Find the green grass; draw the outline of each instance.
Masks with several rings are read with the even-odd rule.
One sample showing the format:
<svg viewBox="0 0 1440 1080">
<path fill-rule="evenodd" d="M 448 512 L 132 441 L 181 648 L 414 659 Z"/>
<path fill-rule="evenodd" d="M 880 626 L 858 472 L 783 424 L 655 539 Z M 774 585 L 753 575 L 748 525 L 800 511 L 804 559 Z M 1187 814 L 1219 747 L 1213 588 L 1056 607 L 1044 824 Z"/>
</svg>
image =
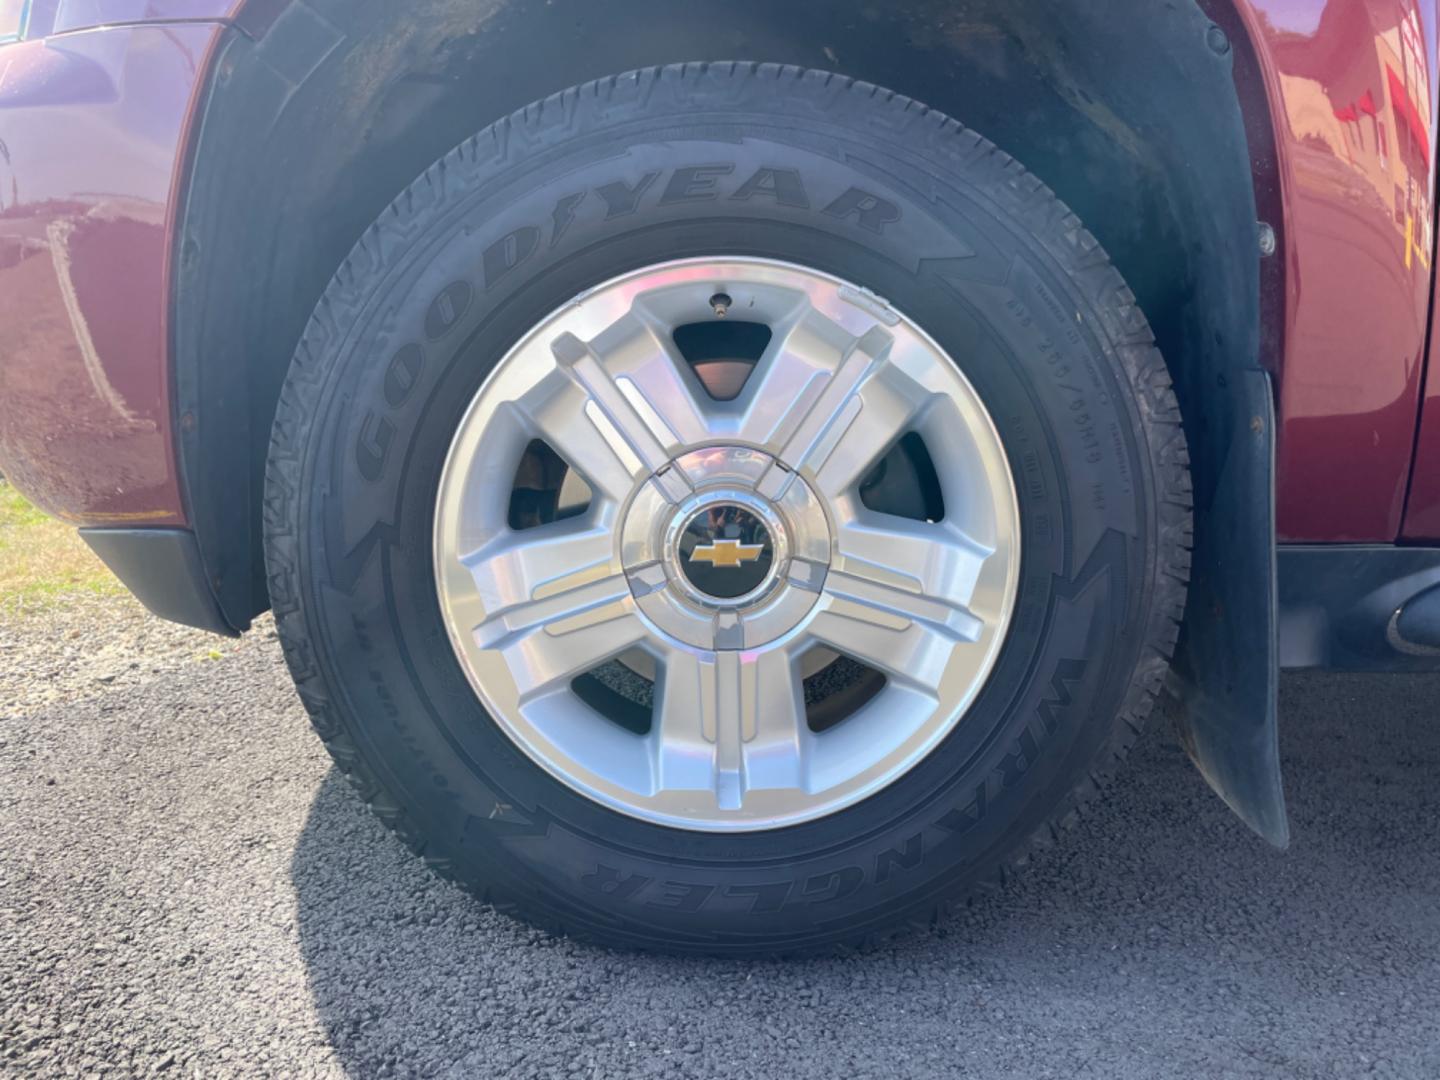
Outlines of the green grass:
<svg viewBox="0 0 1440 1080">
<path fill-rule="evenodd" d="M 26 527 L 46 524 L 51 521 L 44 513 L 37 509 L 4 480 L 0 480 L 0 526 Z"/>
<path fill-rule="evenodd" d="M 123 594 L 123 587 L 82 541 L 74 528 L 51 518 L 37 509 L 6 481 L 0 479 L 0 618 L 16 617 L 53 606 L 75 596 Z"/>
</svg>

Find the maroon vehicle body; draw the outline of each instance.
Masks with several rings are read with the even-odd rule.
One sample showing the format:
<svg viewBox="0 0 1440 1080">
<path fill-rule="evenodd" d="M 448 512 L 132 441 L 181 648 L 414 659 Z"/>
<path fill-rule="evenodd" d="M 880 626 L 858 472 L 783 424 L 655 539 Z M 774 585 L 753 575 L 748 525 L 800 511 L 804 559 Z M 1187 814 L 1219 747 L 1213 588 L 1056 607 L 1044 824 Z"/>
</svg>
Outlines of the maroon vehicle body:
<svg viewBox="0 0 1440 1080">
<path fill-rule="evenodd" d="M 1440 648 L 1411 649 L 1399 619 L 1409 598 L 1429 595 L 1405 618 L 1440 634 L 1440 346 L 1433 341 L 1438 0 L 1191 0 L 1185 18 L 1201 17 L 1197 48 L 1233 58 L 1237 141 L 1247 145 L 1258 236 L 1259 286 L 1247 275 L 1234 305 L 1258 325 L 1258 377 L 1276 420 L 1270 432 L 1267 401 L 1240 425 L 1263 437 L 1238 504 L 1247 529 L 1206 528 L 1206 500 L 1199 499 L 1191 615 L 1231 625 L 1207 652 L 1211 669 L 1231 655 L 1261 654 L 1237 700 L 1219 704 L 1207 693 L 1195 694 L 1228 720 L 1188 744 L 1208 779 L 1264 834 L 1284 838 L 1274 733 L 1275 657 L 1294 666 L 1372 662 L 1380 651 L 1341 624 L 1364 612 L 1363 638 L 1389 635 L 1385 666 L 1432 663 Z M 245 42 L 265 77 L 248 84 L 285 103 L 346 39 L 337 5 L 277 0 L 0 0 L 0 470 L 42 508 L 82 528 L 123 579 L 162 615 L 232 633 L 265 605 L 264 575 L 247 552 L 222 576 L 202 552 L 227 528 L 254 529 L 257 466 L 238 450 L 239 471 L 213 477 L 214 447 L 201 454 L 178 340 L 184 271 L 217 256 L 195 244 L 186 215 L 225 215 L 194 192 L 211 108 L 230 78 L 226 46 Z M 346 116 L 365 137 L 403 144 L 402 131 L 444 79 L 404 72 L 356 106 L 395 103 L 400 121 Z M 498 26 L 525 5 L 433 3 L 456 21 L 429 29 L 440 48 Z M 167 539 L 153 548 L 184 563 L 153 596 L 140 589 L 128 555 L 101 546 L 117 536 L 131 553 L 136 531 Z M 245 387 L 243 371 L 214 375 L 225 409 L 251 407 L 253 430 L 267 430 L 275 399 Z M 1061 86 L 1059 96 L 1122 142 L 1135 135 L 1080 92 Z M 1234 483 L 1232 453 L 1195 432 L 1190 445 L 1208 451 L 1211 489 Z M 551 93 L 577 81 L 569 67 L 525 64 L 526 86 Z M 1243 778 L 1206 759 L 1206 743 L 1218 755 L 1264 757 L 1263 776 Z M 364 61 L 383 68 L 415 43 L 379 40 Z M 223 616 L 222 579 L 242 577 L 240 611 Z M 642 35 L 627 55 L 683 60 Z M 241 274 L 272 275 L 253 245 Z M 320 214 L 345 192 L 309 191 Z M 949 10 L 936 0 L 915 0 L 927 18 Z M 410 174 L 397 174 L 398 187 L 436 156 L 432 146 Z M 959 37 L 949 63 L 968 62 Z M 409 16 L 388 8 L 392 27 Z M 1234 636 L 1253 622 L 1254 638 Z"/>
<path fill-rule="evenodd" d="M 0 455 L 7 476 L 46 510 L 77 525 L 128 523 L 179 525 L 187 521 L 177 482 L 169 388 L 167 334 L 170 239 L 190 117 L 213 45 L 225 26 L 187 20 L 224 14 L 225 3 L 178 2 L 113 4 L 116 21 L 145 16 L 188 21 L 77 29 L 59 4 L 36 3 L 29 13 L 28 39 L 0 48 L 0 324 L 5 327 L 4 361 L 0 370 Z"/>
</svg>

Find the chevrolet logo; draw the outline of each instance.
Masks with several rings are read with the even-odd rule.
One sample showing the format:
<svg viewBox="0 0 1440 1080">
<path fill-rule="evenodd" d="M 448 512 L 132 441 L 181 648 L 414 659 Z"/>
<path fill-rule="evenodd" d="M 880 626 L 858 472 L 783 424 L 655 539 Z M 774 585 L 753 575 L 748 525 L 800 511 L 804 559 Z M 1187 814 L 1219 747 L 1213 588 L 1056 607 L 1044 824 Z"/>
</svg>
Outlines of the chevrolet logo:
<svg viewBox="0 0 1440 1080">
<path fill-rule="evenodd" d="M 688 558 L 693 562 L 707 562 L 718 568 L 734 568 L 758 559 L 763 551 L 764 544 L 742 544 L 739 540 L 721 539 L 709 544 L 695 547 Z"/>
</svg>

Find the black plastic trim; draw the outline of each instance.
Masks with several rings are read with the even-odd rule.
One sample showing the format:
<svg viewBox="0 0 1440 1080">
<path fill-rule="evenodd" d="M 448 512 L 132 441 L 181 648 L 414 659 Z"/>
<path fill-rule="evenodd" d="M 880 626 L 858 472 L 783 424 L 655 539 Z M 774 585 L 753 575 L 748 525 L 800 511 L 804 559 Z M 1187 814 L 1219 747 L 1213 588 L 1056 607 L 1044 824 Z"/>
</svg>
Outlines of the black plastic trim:
<svg viewBox="0 0 1440 1080">
<path fill-rule="evenodd" d="M 1209 424 L 1203 440 L 1191 440 L 1196 520 L 1189 601 L 1173 671 L 1179 706 L 1177 725 L 1182 744 L 1209 784 L 1247 825 L 1276 847 L 1286 847 L 1289 838 L 1278 746 L 1277 581 L 1275 534 L 1275 409 L 1270 379 L 1264 371 L 1247 369 L 1197 386 Z"/>
<path fill-rule="evenodd" d="M 1404 547 L 1385 545 L 1281 546 L 1278 553 L 1280 614 L 1280 663 L 1285 668 L 1318 668 L 1349 671 L 1440 672 L 1440 649 L 1425 640 L 1425 629 L 1434 618 L 1440 574 L 1440 548 Z"/>
<path fill-rule="evenodd" d="M 235 627 L 229 623 L 222 612 L 206 576 L 195 534 L 187 530 L 155 528 L 88 528 L 79 530 L 81 537 L 122 582 L 152 613 L 166 620 L 233 637 L 249 626 Z"/>
<path fill-rule="evenodd" d="M 263 410 L 258 420 L 252 413 L 247 365 L 253 362 L 248 355 L 226 364 L 202 365 L 184 362 L 196 328 L 217 317 L 218 300 L 186 303 L 186 285 L 207 252 L 192 236 L 195 220 L 222 218 L 234 211 L 228 199 L 210 197 L 208 188 L 196 189 L 196 178 L 205 176 L 205 147 L 213 95 L 226 79 L 226 58 L 234 46 L 249 44 L 244 34 L 229 28 L 216 44 L 201 90 L 191 148 L 191 166 L 181 186 L 182 198 L 172 252 L 176 284 L 172 287 L 170 323 L 171 330 L 172 428 L 176 442 L 180 486 L 203 572 L 226 625 L 249 627 L 249 620 L 269 607 L 261 549 L 259 496 L 265 463 L 252 455 L 252 447 L 267 445 L 270 413 Z"/>
</svg>

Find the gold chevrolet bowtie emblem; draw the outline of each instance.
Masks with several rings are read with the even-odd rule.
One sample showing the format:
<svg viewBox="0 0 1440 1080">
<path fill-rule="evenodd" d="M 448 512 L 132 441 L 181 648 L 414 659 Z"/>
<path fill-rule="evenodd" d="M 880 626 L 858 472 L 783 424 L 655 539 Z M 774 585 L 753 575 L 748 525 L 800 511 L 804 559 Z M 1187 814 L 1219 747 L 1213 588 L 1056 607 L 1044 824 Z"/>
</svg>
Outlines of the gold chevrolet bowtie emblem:
<svg viewBox="0 0 1440 1080">
<path fill-rule="evenodd" d="M 715 568 L 732 568 L 757 559 L 761 556 L 764 544 L 742 544 L 739 540 L 721 539 L 709 544 L 695 547 L 690 556 L 690 561 L 711 563 Z"/>
</svg>

